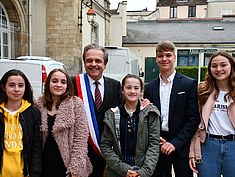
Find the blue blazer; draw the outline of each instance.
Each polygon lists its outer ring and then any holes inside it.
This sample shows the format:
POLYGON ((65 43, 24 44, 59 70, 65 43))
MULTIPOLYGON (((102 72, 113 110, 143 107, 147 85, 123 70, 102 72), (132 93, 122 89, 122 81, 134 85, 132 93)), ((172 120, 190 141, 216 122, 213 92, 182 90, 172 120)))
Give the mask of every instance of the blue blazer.
MULTIPOLYGON (((176 149, 175 154, 183 157, 188 157, 189 150, 191 138, 195 133, 197 129, 200 122, 200 118, 198 109, 197 90, 197 81, 193 79, 178 73, 177 72, 173 81, 173 84, 170 96, 169 111, 168 123, 169 131, 169 138, 170 142, 174 145, 176 149)), ((149 83, 145 85, 144 98, 149 99, 160 111, 161 109, 159 92, 160 86, 160 81, 159 77, 149 83)))

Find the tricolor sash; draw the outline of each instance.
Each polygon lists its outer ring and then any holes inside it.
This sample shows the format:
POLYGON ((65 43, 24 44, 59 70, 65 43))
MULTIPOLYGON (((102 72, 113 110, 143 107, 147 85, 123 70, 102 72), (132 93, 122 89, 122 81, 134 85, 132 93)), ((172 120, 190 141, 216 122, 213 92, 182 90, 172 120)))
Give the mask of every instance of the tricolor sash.
POLYGON ((76 84, 78 95, 83 101, 85 109, 86 115, 88 121, 89 133, 89 140, 88 138, 89 143, 95 152, 99 155, 101 155, 100 147, 99 146, 101 137, 100 136, 98 125, 96 117, 95 111, 92 94, 91 92, 89 80, 87 75, 86 73, 84 74, 80 74, 76 76, 76 84))

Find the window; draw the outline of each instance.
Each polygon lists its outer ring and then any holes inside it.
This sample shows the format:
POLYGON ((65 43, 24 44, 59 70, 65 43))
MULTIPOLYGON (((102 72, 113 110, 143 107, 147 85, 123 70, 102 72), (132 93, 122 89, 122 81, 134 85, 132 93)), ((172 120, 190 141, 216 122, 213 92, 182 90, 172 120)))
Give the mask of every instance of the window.
POLYGON ((8 50, 9 46, 8 41, 8 33, 3 32, 2 35, 3 33, 3 44, 2 42, 3 50, 3 58, 8 58, 8 50))
POLYGON ((196 6, 189 6, 188 9, 188 17, 196 17, 196 6))
POLYGON ((189 50, 178 50, 177 55, 178 55, 177 58, 177 66, 198 66, 199 60, 199 55, 197 54, 190 54, 189 50))
POLYGON ((170 18, 176 18, 177 16, 177 7, 170 7, 170 18))
POLYGON ((8 17, 4 8, 3 8, 0 3, 0 58, 3 59, 7 59, 11 57, 11 30, 10 23, 8 19, 8 17))
POLYGON ((204 61, 203 66, 208 66, 209 61, 212 54, 213 53, 204 53, 204 61))

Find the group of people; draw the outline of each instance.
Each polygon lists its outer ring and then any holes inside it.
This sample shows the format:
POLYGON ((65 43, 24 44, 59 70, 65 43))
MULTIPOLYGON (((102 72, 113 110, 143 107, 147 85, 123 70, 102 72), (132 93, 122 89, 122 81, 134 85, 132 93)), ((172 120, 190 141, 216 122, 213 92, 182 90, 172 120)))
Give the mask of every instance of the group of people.
POLYGON ((1 148, 0 152, 1 164, 0 177, 52 177, 52 176, 61 177, 69 176, 76 177, 86 177, 92 172, 92 166, 87 155, 88 126, 82 101, 77 97, 73 96, 73 86, 69 76, 63 69, 54 69, 48 76, 45 86, 45 93, 36 102, 33 98, 33 94, 31 86, 26 76, 19 70, 13 69, 5 73, 0 81, 1 87, 0 111, 1 137, 1 148))
POLYGON ((172 167, 173 166, 176 177, 192 177, 194 171, 201 177, 220 177, 221 173, 225 177, 232 177, 235 173, 235 71, 235 63, 233 57, 228 53, 220 51, 212 55, 208 65, 208 70, 204 81, 198 85, 197 81, 181 74, 176 71, 174 65, 176 60, 175 45, 169 41, 163 41, 156 45, 156 62, 159 68, 159 76, 148 84, 144 85, 142 80, 137 76, 129 74, 123 78, 121 83, 113 79, 105 77, 103 73, 108 61, 108 54, 105 48, 94 44, 86 46, 83 53, 83 60, 86 73, 71 77, 63 69, 55 69, 50 72, 46 80, 44 94, 36 100, 34 100, 31 86, 26 76, 21 71, 14 69, 5 73, 0 81, 0 140, 2 145, 0 149, 0 177, 54 177, 162 177, 171 177, 172 167))

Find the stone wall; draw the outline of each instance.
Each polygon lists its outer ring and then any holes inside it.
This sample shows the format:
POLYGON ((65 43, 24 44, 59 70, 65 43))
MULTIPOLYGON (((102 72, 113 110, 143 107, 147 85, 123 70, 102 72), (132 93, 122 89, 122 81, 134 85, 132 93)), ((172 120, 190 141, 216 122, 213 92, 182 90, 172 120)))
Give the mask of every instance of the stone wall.
POLYGON ((79 32, 78 21, 79 4, 78 0, 47 0, 46 9, 46 27, 47 25, 46 33, 47 55, 59 61, 63 62, 66 66, 68 70, 70 75, 74 75, 81 72, 81 60, 82 52, 81 45, 82 47, 81 33, 79 32))

